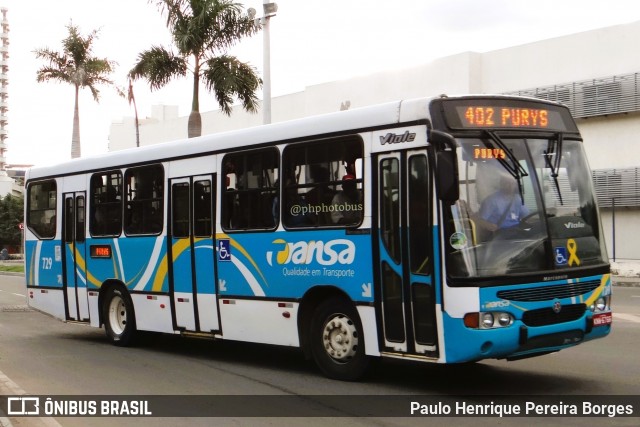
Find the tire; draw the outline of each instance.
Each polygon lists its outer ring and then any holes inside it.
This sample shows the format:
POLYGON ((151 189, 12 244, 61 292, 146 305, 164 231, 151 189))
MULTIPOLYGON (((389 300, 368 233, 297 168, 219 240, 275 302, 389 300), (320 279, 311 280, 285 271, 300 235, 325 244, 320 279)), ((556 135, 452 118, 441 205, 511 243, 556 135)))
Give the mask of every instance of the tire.
POLYGON ((135 315, 132 301, 128 293, 119 287, 111 287, 106 293, 103 305, 103 318, 106 335, 113 344, 119 346, 128 346, 133 344, 136 333, 135 315))
POLYGON ((365 353, 364 336, 362 332, 362 326, 357 312, 353 305, 341 298, 331 298, 318 305, 314 311, 310 326, 310 347, 313 358, 316 364, 326 377, 346 381, 353 381, 359 379, 366 371, 369 361, 365 353))

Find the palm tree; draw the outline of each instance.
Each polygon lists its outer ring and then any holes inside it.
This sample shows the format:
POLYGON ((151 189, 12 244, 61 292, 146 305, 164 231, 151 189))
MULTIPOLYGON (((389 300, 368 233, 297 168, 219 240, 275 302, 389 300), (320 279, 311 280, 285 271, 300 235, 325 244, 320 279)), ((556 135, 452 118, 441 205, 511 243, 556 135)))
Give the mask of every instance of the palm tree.
POLYGON ((235 57, 227 54, 227 50, 234 45, 243 37, 255 34, 260 28, 259 24, 243 12, 242 6, 229 0, 163 0, 157 2, 158 7, 167 14, 167 25, 170 30, 177 53, 156 45, 139 54, 138 61, 128 74, 134 79, 143 77, 149 82, 151 91, 165 86, 173 77, 185 77, 189 70, 193 77, 192 107, 188 123, 188 137, 200 136, 202 132, 201 116, 199 110, 199 88, 201 81, 209 92, 213 93, 221 109, 225 114, 230 115, 232 110, 232 103, 236 97, 240 99, 246 111, 257 112, 258 99, 255 93, 262 83, 254 67, 242 62, 235 57))
POLYGON ((135 119, 136 141, 136 147, 140 146, 139 123, 139 119, 138 115, 137 106, 135 99, 132 81, 129 77, 129 84, 127 96, 128 101, 130 105, 133 104, 135 115, 135 119))
POLYGON ((113 85, 113 81, 107 78, 117 63, 104 58, 99 58, 92 56, 93 41, 98 37, 96 29, 85 37, 81 35, 77 26, 70 24, 66 26, 69 34, 62 42, 63 48, 62 52, 56 52, 46 48, 38 49, 34 51, 37 58, 47 60, 48 64, 37 70, 37 81, 41 82, 53 80, 71 84, 75 89, 75 98, 73 124, 71 152, 71 158, 80 157, 79 111, 78 102, 80 88, 89 88, 95 101, 99 103, 99 92, 95 85, 102 84, 113 85))

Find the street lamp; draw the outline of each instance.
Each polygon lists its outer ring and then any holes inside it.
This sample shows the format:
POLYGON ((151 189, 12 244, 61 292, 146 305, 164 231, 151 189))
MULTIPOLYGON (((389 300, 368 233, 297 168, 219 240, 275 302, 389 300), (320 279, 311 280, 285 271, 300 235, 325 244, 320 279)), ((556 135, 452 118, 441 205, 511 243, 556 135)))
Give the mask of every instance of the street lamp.
MULTIPOLYGON (((263 123, 267 124, 271 123, 271 89, 270 66, 270 33, 269 29, 270 25, 270 18, 276 15, 278 8, 277 4, 268 0, 264 0, 263 7, 264 16, 260 19, 263 26, 263 111, 263 123)), ((248 11, 249 16, 255 16, 256 11, 251 7, 248 11)))

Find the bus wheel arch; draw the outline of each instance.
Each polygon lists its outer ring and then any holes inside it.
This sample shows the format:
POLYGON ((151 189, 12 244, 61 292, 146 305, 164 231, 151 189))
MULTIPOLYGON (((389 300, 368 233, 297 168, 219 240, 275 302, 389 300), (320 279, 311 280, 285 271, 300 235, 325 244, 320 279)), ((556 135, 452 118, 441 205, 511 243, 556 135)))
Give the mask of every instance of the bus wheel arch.
POLYGON ((342 291, 331 287, 319 287, 311 290, 303 298, 298 319, 300 338, 305 355, 316 363, 325 376, 338 380, 351 381, 359 379, 365 372, 369 362, 369 358, 365 353, 365 347, 362 323, 355 305, 342 291))
POLYGON ((99 299, 99 303, 101 318, 101 324, 104 324, 105 332, 111 343, 117 346, 128 346, 133 344, 136 334, 136 328, 135 313, 132 299, 126 287, 122 282, 112 280, 104 283, 101 288, 99 299))

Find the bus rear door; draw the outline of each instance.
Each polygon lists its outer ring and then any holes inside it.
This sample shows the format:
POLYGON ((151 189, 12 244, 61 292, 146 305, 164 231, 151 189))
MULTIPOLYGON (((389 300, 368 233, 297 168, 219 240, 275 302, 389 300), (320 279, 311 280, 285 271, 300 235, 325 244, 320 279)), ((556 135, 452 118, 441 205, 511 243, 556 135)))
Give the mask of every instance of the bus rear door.
POLYGON ((87 290, 86 247, 85 237, 86 199, 85 192, 72 192, 63 194, 64 204, 62 223, 62 235, 64 248, 63 253, 65 301, 67 316, 67 320, 89 322, 89 314, 87 290))
POLYGON ((426 150, 413 150, 381 154, 377 158, 377 234, 376 239, 378 252, 377 279, 378 310, 382 320, 383 351, 424 355, 437 358, 437 334, 435 310, 435 292, 434 288, 431 207, 431 187, 426 150))
POLYGON ((169 238, 171 243, 171 286, 176 325, 181 330, 200 332, 219 331, 219 326, 214 269, 214 238, 213 234, 214 214, 214 174, 179 178, 170 180, 171 193, 169 238))

